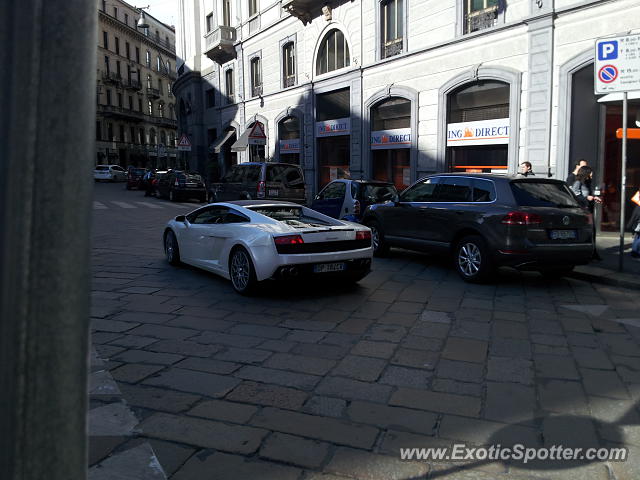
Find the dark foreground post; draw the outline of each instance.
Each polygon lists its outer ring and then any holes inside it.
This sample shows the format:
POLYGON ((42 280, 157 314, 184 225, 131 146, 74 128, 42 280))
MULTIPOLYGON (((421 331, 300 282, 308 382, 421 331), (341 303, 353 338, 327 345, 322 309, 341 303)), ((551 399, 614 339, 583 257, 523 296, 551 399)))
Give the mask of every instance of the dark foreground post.
POLYGON ((45 1, 40 0, 2 0, 0 6, 0 478, 4 480, 83 480, 86 476, 86 390, 90 278, 89 274, 90 210, 95 131, 96 3, 83 0, 45 1))

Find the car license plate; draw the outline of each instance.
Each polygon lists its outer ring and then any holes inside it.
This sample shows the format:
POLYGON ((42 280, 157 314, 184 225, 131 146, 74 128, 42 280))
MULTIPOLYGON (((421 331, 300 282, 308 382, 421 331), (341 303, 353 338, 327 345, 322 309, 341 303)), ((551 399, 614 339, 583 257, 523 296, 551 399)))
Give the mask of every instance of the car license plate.
POLYGON ((346 269, 345 263, 330 263, 326 264, 319 264, 314 266, 314 273, 325 273, 343 271, 346 269))
POLYGON ((277 189, 269 189, 268 191, 268 195, 274 197, 280 196, 279 195, 279 190, 277 189))
POLYGON ((550 233, 550 238, 554 240, 561 239, 575 239, 577 238, 576 231, 574 230, 551 230, 550 233))

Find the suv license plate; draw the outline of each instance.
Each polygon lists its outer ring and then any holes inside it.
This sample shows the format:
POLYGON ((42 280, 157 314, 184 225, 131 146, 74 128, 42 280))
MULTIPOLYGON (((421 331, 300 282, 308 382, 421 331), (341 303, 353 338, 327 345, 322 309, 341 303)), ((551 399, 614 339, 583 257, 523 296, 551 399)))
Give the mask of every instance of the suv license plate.
POLYGON ((345 263, 329 263, 327 264, 321 264, 315 265, 313 269, 314 273, 325 273, 343 271, 346 269, 345 263))
POLYGON ((575 239, 577 238, 576 231, 574 230, 551 230, 550 233, 550 238, 554 240, 561 239, 575 239))
POLYGON ((269 189, 268 191, 268 195, 274 197, 280 196, 279 195, 279 190, 277 189, 269 189))

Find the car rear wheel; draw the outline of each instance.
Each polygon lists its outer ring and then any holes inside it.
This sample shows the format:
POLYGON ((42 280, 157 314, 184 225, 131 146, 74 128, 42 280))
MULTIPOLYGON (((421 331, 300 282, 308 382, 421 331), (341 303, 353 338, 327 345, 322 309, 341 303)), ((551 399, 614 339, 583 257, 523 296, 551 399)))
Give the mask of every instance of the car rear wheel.
POLYGON ((175 266, 180 264, 180 256, 178 243, 174 233, 172 231, 168 231, 165 236, 165 255, 168 263, 175 266))
POLYGON ((257 282, 255 272, 250 255, 243 247, 237 247, 231 252, 229 263, 229 273, 232 284, 235 291, 243 295, 250 295, 255 289, 257 282))
POLYGON ((494 268, 484 240, 480 235, 471 235, 463 238, 458 242, 455 252, 455 266, 457 271, 464 280, 470 282, 480 282, 484 281, 494 273, 494 268))
POLYGON ((365 224, 369 229, 370 227, 371 232, 373 251, 374 255, 380 257, 385 256, 389 251, 389 247, 385 240, 384 235, 378 222, 376 221, 372 221, 365 224))

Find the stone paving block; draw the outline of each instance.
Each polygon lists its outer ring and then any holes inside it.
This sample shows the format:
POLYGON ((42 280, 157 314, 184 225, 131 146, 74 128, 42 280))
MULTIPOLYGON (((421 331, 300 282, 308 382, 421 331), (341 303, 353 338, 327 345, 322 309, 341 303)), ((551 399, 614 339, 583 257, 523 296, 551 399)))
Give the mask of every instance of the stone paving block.
POLYGON ((598 448, 600 444, 592 419, 588 417, 557 415, 551 415, 543 418, 542 425, 542 432, 545 446, 560 445, 573 448, 577 447, 588 448, 598 448))
POLYGON ((532 344, 534 356, 541 355, 553 355, 557 356, 570 357, 571 353, 568 347, 552 346, 548 345, 536 344, 532 344))
POLYGON ((166 475, 153 450, 147 442, 134 447, 114 454, 101 462, 101 463, 90 468, 88 472, 88 479, 93 480, 133 479, 140 480, 167 480, 166 475))
POLYGON ((366 332, 369 328, 373 322, 371 319, 365 318, 350 317, 350 318, 344 321, 338 325, 335 329, 336 332, 346 333, 353 334, 362 334, 366 332))
POLYGON ((268 339, 280 339, 289 333, 290 329, 261 325, 241 324, 243 325, 237 325, 228 330, 228 333, 233 334, 267 338, 268 339))
POLYGON ((167 388, 190 393, 195 393, 211 397, 218 398, 224 396, 240 383, 240 380, 227 376, 177 368, 171 368, 145 380, 142 384, 167 388))
POLYGON ((620 378, 615 371, 607 371, 581 368, 580 373, 582 377, 582 381, 585 391, 589 395, 601 396, 625 400, 629 399, 629 395, 625 387, 620 378))
POLYGON ((261 458, 274 460, 288 463, 308 468, 319 468, 323 463, 329 452, 330 443, 322 442, 305 439, 300 437, 281 433, 274 433, 266 439, 258 454, 261 458))
POLYGON ((190 341, 169 339, 165 340, 161 340, 147 347, 146 350, 159 352, 174 353, 187 356, 208 358, 215 353, 221 350, 224 347, 209 345, 205 345, 190 341))
POLYGON ((407 331, 404 327, 392 325, 373 325, 370 329, 368 333, 364 335, 364 340, 377 341, 383 341, 396 343, 402 340, 402 338, 406 335, 407 331))
POLYGON ((116 354, 112 359, 126 363, 140 363, 151 364, 170 365, 183 359, 184 356, 167 353, 159 353, 140 350, 129 350, 116 354))
POLYGON ((312 390, 323 377, 268 368, 250 366, 246 366, 234 373, 236 377, 247 380, 251 380, 264 383, 271 383, 288 387, 298 388, 304 390, 312 390))
POLYGON ((278 340, 268 340, 258 345, 259 349, 277 352, 282 353, 286 353, 296 346, 296 343, 288 341, 278 340))
POLYGON ((457 322, 471 321, 479 323, 485 323, 489 322, 492 318, 492 312, 487 310, 467 309, 462 309, 454 310, 453 316, 457 322))
POLYGON ((461 320, 457 320, 452 326, 450 333, 451 336, 481 340, 489 340, 490 336, 491 326, 489 323, 484 323, 475 321, 461 320))
POLYGON ((242 454, 251 454, 257 450, 268 431, 259 428, 237 425, 231 425, 215 421, 192 417, 180 416, 163 413, 155 413, 141 423, 140 428, 148 437, 172 441, 184 444, 242 454))
MULTIPOLYGON (((591 321, 592 328, 597 332, 622 333, 626 333, 626 331, 622 325, 616 322, 607 319, 601 318, 592 318, 591 321)), ((635 311, 634 314, 638 314, 635 311)))
POLYGON ((400 407, 396 407, 361 401, 352 401, 347 410, 347 414, 350 419, 357 423, 373 425, 386 429, 406 430, 427 435, 431 435, 435 433, 436 423, 438 416, 433 413, 421 411, 400 407))
POLYGON ((539 435, 535 428, 514 424, 501 423, 478 419, 472 419, 450 415, 444 415, 440 423, 439 430, 439 436, 443 438, 453 440, 471 443, 477 445, 490 445, 494 444, 509 445, 514 445, 519 443, 532 447, 539 446, 541 442, 539 435))
POLYGON ((242 367, 242 364, 202 358, 187 358, 174 365, 180 368, 220 374, 229 374, 242 367))
POLYGON ((163 366, 136 364, 126 364, 110 371, 114 379, 120 382, 132 383, 136 383, 166 367, 163 366))
POLYGON ((547 335, 554 336, 554 335, 561 336, 563 335, 563 330, 560 322, 549 318, 531 318, 529 322, 529 328, 533 334, 547 335))
POLYGON ((534 361, 536 374, 540 377, 574 380, 579 380, 580 376, 576 368, 573 358, 569 356, 543 355, 534 355, 534 361))
POLYGON ((378 318, 376 323, 381 324, 397 325, 407 327, 411 327, 415 324, 419 317, 418 313, 405 313, 393 311, 390 310, 377 317, 366 317, 369 318, 378 318))
POLYGON ((374 381, 379 377, 387 362, 381 359, 349 355, 342 360, 332 371, 332 375, 348 377, 364 381, 374 381))
POLYGON ((279 408, 294 410, 300 409, 309 395, 302 391, 290 388, 275 385, 245 381, 238 385, 226 398, 233 401, 278 407, 279 408))
POLYGON ((230 328, 234 323, 225 320, 215 319, 203 317, 183 315, 180 315, 175 318, 168 321, 165 325, 169 326, 193 329, 203 331, 217 331, 221 332, 230 328))
POLYGON ((116 333, 126 332, 131 330, 137 327, 139 323, 119 321, 115 320, 102 319, 98 319, 94 318, 91 322, 91 331, 111 332, 116 333))
POLYGON ((380 383, 389 385, 419 388, 426 388, 430 378, 434 374, 430 371, 422 369, 415 369, 392 366, 388 366, 378 381, 380 383))
POLYGON ((322 344, 333 345, 340 346, 348 348, 352 348, 356 344, 360 337, 359 335, 350 334, 346 333, 335 332, 331 332, 326 335, 320 342, 322 344))
POLYGON ((230 362, 236 362, 248 364, 259 364, 263 362, 272 355, 272 352, 248 348, 235 348, 229 347, 215 355, 215 359, 230 362))
POLYGON ((119 292, 123 293, 138 294, 152 294, 159 291, 161 289, 157 288, 149 287, 143 287, 133 286, 124 289, 120 289, 119 292))
POLYGON ((176 315, 157 313, 131 312, 124 312, 113 317, 113 321, 119 321, 140 324, 164 324, 176 318, 176 315))
POLYGON ((399 348, 390 362, 395 365, 433 370, 438 357, 438 354, 434 352, 403 348, 399 348))
POLYGON ((90 467, 107 457, 115 450, 120 448, 120 446, 125 444, 129 441, 130 437, 126 436, 88 436, 88 466, 90 467))
POLYGON ((375 402, 387 402, 393 388, 390 386, 337 377, 325 377, 314 391, 318 394, 344 398, 348 400, 357 399, 369 400, 375 402))
POLYGON ((593 334, 594 332, 591 323, 588 318, 582 317, 573 317, 562 315, 559 320, 563 327, 566 332, 576 332, 588 334, 593 334))
POLYGON ((109 359, 114 356, 119 354, 125 350, 125 348, 117 346, 111 345, 95 345, 96 353, 101 357, 105 359, 109 359))
POLYGON ((502 382, 508 382, 521 383, 527 385, 533 384, 533 364, 531 361, 517 358, 497 357, 489 357, 487 379, 502 382))
POLYGON ((251 424, 259 427, 290 434, 331 442, 338 444, 368 449, 372 447, 378 435, 378 429, 370 426, 353 424, 339 419, 306 414, 269 407, 265 407, 252 418, 251 424))
POLYGON ((444 378, 462 381, 463 382, 474 382, 478 383, 483 381, 484 373, 484 364, 455 361, 443 359, 438 363, 438 367, 436 371, 436 376, 440 378, 444 378))
POLYGON ((631 336, 622 334, 599 333, 598 336, 601 341, 604 342, 605 346, 609 348, 610 352, 618 355, 622 355, 634 357, 640 357, 640 346, 635 342, 633 340, 631 336))
POLYGON ((171 339, 182 340, 194 336, 200 332, 194 330, 174 327, 170 327, 163 325, 142 325, 128 332, 131 334, 163 339, 171 339))
POLYGON ((91 337, 92 344, 106 344, 124 336, 120 333, 108 332, 94 332, 91 337))
POLYGON ((265 362, 264 366, 277 369, 288 370, 315 375, 325 375, 336 365, 336 361, 332 360, 301 355, 297 355, 276 353, 265 362))
POLYGON ((420 316, 420 320, 422 321, 435 323, 450 324, 452 320, 451 319, 451 314, 446 312, 436 311, 426 309, 421 312, 420 316))
MULTIPOLYGON (((524 313, 513 311, 509 311, 495 310, 493 313, 493 320, 503 320, 519 322, 526 322, 526 314, 524 313)), ((496 308, 500 308, 500 306, 496 303, 496 308)))
POLYGON ((500 320, 494 320, 492 328, 492 333, 494 337, 517 339, 528 339, 528 330, 526 325, 520 322, 500 320))
POLYGON ((153 338, 135 335, 124 335, 113 341, 109 344, 125 347, 132 348, 138 348, 142 349, 147 346, 159 340, 157 338, 153 338))
POLYGON ((375 342, 363 340, 356 344, 351 351, 352 354, 386 359, 390 358, 393 354, 398 345, 394 343, 384 342, 375 342))
POLYGON ((530 342, 528 340, 509 338, 495 338, 491 341, 489 352, 492 357, 511 357, 527 359, 531 359, 532 355, 530 342))
POLYGON ((304 356, 321 358, 335 360, 339 360, 348 354, 349 349, 344 347, 331 345, 307 344, 301 344, 294 347, 291 351, 292 354, 296 354, 304 356))
POLYGON ((416 302, 402 301, 400 300, 395 302, 389 307, 388 311, 391 312, 403 313, 412 314, 416 314, 421 313, 424 307, 424 301, 416 302))
POLYGON ((143 439, 149 443, 167 476, 171 475, 195 452, 194 448, 160 440, 148 439, 143 439))
POLYGON ((427 322, 418 322, 414 327, 410 329, 410 335, 416 335, 425 337, 429 338, 444 339, 448 334, 450 328, 448 324, 437 323, 427 322))
POLYGON ((98 407, 89 409, 87 413, 87 425, 90 436, 128 436, 133 435, 134 429, 138 424, 138 420, 130 408, 125 403, 116 402, 102 405, 98 407))
POLYGON ((577 415, 588 415, 588 411, 587 400, 581 383, 573 381, 555 380, 545 380, 537 384, 539 400, 541 409, 551 412, 564 414, 577 415))
POLYGON ((441 378, 435 378, 432 382, 432 390, 440 392, 474 396, 478 397, 482 396, 482 383, 473 383, 441 378))
POLYGON ((472 417, 476 417, 480 414, 481 403, 479 398, 468 396, 436 392, 407 388, 399 388, 392 396, 389 402, 390 405, 400 406, 436 412, 449 413, 472 417))
POLYGON ((296 330, 289 330, 290 333, 286 336, 285 340, 289 342, 310 343, 317 343, 324 338, 327 332, 318 331, 296 330))
POLYGON ((399 480, 424 478, 429 470, 428 464, 421 462, 415 462, 403 461, 396 457, 377 454, 360 450, 344 448, 339 448, 325 468, 327 472, 334 473, 363 480, 399 480))
POLYGON ((484 363, 487 353, 488 342, 470 339, 454 337, 449 337, 446 342, 442 353, 442 357, 447 359, 467 362, 484 363))
POLYGON ((533 334, 532 333, 531 338, 532 343, 557 347, 567 347, 567 343, 566 338, 562 335, 533 334))
POLYGON ((331 417, 341 417, 343 414, 347 404, 345 400, 336 398, 320 396, 312 396, 305 404, 303 408, 304 412, 316 415, 331 417))
POLYGON ((164 303, 129 303, 126 308, 130 311, 136 312, 153 313, 164 314, 168 314, 176 312, 181 309, 181 306, 172 304, 164 303))
POLYGON ((484 417, 488 419, 504 422, 527 422, 532 421, 535 415, 536 405, 536 393, 533 387, 512 383, 504 383, 486 382, 486 399, 484 413, 484 417))
POLYGON ((208 400, 198 404, 188 412, 189 415, 227 422, 233 423, 246 424, 249 420, 259 409, 255 406, 221 400, 208 400))
POLYGON ((303 320, 293 319, 289 319, 281 323, 281 327, 292 329, 306 330, 327 332, 333 330, 336 323, 323 321, 303 320))
POLYGON ((212 319, 221 319, 229 316, 233 313, 231 311, 216 307, 217 308, 203 307, 189 306, 185 306, 175 311, 183 316, 187 316, 202 317, 212 319))
POLYGON ((609 442, 631 446, 640 447, 640 415, 636 407, 636 401, 624 400, 613 400, 609 398, 597 397, 589 396, 589 404, 591 408, 591 417, 594 419, 595 425, 602 439, 609 442))
POLYGON ((400 450, 406 448, 446 448, 451 446, 452 441, 450 440, 423 434, 419 434, 391 429, 388 429, 384 434, 380 447, 380 452, 386 454, 395 456, 400 459, 400 450))
POLYGON ((406 337, 401 341, 399 345, 405 348, 411 349, 431 351, 434 352, 438 352, 442 350, 444 342, 444 339, 438 338, 430 338, 422 336, 413 336, 411 335, 406 337))
POLYGON ((219 452, 202 451, 192 456, 180 470, 173 476, 171 480, 250 480, 254 479, 267 480, 299 480, 301 473, 301 469, 280 465, 264 461, 247 461, 244 456, 226 454, 219 452))

